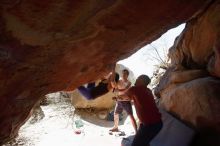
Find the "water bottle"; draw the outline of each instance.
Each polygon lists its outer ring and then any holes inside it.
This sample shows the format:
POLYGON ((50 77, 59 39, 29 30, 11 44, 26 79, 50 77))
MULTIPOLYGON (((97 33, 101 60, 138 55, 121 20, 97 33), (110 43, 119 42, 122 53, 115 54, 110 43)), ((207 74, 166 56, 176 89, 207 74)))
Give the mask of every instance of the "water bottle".
POLYGON ((82 131, 83 133, 83 128, 84 124, 80 117, 81 116, 75 116, 74 120, 75 119, 74 121, 75 125, 76 130, 75 128, 75 133, 77 134, 81 134, 82 131))

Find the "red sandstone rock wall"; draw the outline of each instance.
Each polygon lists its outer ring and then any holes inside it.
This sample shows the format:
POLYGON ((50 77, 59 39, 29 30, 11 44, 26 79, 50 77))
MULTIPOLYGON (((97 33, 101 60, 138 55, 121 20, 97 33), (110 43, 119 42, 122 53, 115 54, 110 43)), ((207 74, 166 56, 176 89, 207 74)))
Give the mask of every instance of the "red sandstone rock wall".
POLYGON ((28 116, 31 109, 40 97, 48 93, 63 90, 72 90, 79 85, 98 78, 105 72, 110 70, 113 64, 118 60, 133 53, 141 47, 155 39, 167 30, 184 22, 194 16, 212 0, 165 0, 167 1, 159 0, 150 1, 142 0, 138 1, 132 0, 128 1, 104 0, 88 0, 84 1, 72 0, 1 0, 0 3, 0 130, 0 143, 7 139, 16 135, 19 128, 28 116))

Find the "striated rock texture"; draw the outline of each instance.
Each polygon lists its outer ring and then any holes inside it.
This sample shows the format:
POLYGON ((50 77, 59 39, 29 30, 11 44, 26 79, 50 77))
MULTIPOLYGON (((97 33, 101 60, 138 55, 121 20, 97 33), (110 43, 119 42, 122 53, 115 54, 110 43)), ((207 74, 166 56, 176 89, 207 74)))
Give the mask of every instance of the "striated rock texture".
POLYGON ((220 137, 220 77, 219 71, 220 67, 219 59, 220 41, 220 1, 214 1, 206 10, 206 11, 188 22, 184 31, 176 40, 174 46, 170 48, 169 53, 171 60, 171 65, 162 78, 159 85, 157 86, 156 93, 161 99, 162 106, 179 117, 181 119, 189 123, 199 129, 209 128, 216 129, 219 133, 220 137))
POLYGON ((149 1, 143 0, 137 1, 133 0, 127 1, 117 0, 81 0, 14 0, 1 0, 0 5, 0 104, 0 143, 15 136, 19 128, 25 121, 28 117, 29 113, 36 102, 45 94, 62 90, 72 90, 79 85, 97 79, 111 69, 112 65, 118 60, 133 53, 141 47, 155 39, 167 30, 194 17, 206 7, 212 0, 159 0, 149 1))

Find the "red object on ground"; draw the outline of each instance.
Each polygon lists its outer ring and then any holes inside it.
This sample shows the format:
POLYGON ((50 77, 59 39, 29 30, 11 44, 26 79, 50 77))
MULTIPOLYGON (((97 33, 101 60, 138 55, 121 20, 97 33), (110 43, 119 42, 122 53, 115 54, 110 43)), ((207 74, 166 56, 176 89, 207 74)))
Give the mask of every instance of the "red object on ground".
POLYGON ((81 134, 81 130, 75 130, 75 134, 81 134))

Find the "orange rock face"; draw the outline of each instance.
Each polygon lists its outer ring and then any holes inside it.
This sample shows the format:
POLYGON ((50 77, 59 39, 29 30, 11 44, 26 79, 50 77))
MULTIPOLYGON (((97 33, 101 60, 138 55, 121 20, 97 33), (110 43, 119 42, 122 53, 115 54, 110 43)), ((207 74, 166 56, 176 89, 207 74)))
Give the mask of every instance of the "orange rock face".
POLYGON ((20 0, 15 1, 11 0, 1 0, 0 5, 0 103, 0 143, 11 137, 15 136, 19 128, 27 118, 32 108, 42 95, 53 92, 63 90, 72 90, 79 85, 98 78, 111 69, 112 65, 118 60, 133 53, 141 47, 155 39, 167 30, 190 19, 203 9, 211 0, 188 0, 182 1, 170 0, 164 1, 160 0, 148 1, 143 0, 139 1, 134 1, 99 0, 95 1, 61 0, 46 0, 42 1, 36 0, 20 0))

